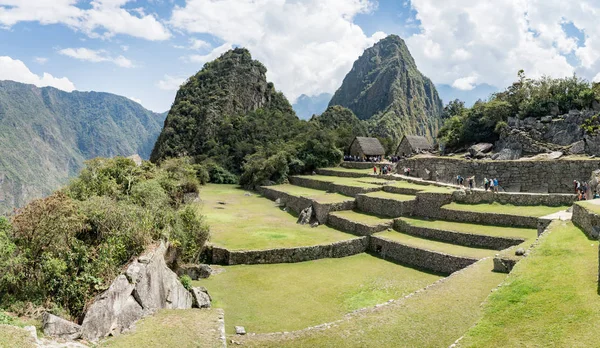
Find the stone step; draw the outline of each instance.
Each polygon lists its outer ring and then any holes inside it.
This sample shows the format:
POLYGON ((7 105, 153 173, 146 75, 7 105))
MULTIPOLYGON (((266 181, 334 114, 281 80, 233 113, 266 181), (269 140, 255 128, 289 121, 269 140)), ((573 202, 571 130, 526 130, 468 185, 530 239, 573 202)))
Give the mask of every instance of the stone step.
POLYGON ((354 197, 359 194, 382 190, 383 184, 387 182, 387 181, 375 178, 367 178, 361 179, 320 176, 321 175, 315 175, 313 176, 294 176, 289 178, 291 184, 308 188, 325 191, 334 192, 350 197, 354 197))
POLYGON ((483 258, 493 256, 497 251, 487 249, 473 248, 446 243, 413 236, 395 231, 386 231, 370 236, 369 250, 380 255, 383 259, 389 259, 418 268, 427 270, 439 273, 448 274, 455 272, 468 266, 483 258))
POLYGON ((410 235, 469 247, 493 249, 494 250, 503 250, 512 246, 518 245, 528 240, 534 240, 537 236, 537 229, 506 227, 473 224, 440 220, 429 220, 410 218, 401 218, 395 220, 394 227, 396 230, 410 235))
POLYGON ((340 211, 336 212, 333 212, 328 215, 328 220, 327 225, 330 227, 335 228, 341 231, 361 236, 364 236, 391 229, 393 225, 393 220, 390 218, 367 214, 356 211, 340 211))
POLYGON ((388 217, 395 218, 403 216, 408 216, 412 215, 414 208, 416 197, 413 195, 399 194, 381 191, 371 192, 373 193, 360 194, 356 196, 356 206, 360 211, 371 214, 376 214, 388 217))
POLYGON ((512 211, 492 210, 489 212, 473 210, 468 210, 468 205, 452 203, 440 208, 436 218, 444 220, 477 224, 484 224, 502 226, 507 226, 533 228, 537 228, 539 218, 536 216, 526 215, 528 207, 523 205, 521 214, 512 211), (460 209, 456 208, 461 205, 460 209))
POLYGON ((349 197, 336 193, 319 190, 305 187, 288 184, 278 185, 261 187, 260 192, 262 194, 268 198, 274 200, 284 195, 297 198, 304 198, 324 204, 330 204, 343 203, 353 201, 353 199, 349 197))

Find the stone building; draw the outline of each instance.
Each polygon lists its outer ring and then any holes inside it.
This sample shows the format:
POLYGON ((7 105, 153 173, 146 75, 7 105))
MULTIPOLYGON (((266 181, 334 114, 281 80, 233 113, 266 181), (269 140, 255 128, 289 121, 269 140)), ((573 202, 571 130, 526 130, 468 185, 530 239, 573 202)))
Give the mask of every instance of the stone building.
POLYGON ((351 144, 349 150, 350 155, 359 157, 361 158, 379 156, 385 156, 385 150, 377 138, 365 137, 356 137, 351 144))
POLYGON ((429 151, 433 150, 433 146, 426 137, 422 136, 417 136, 405 135, 399 145, 395 153, 397 156, 401 156, 403 157, 418 153, 422 151, 429 151))

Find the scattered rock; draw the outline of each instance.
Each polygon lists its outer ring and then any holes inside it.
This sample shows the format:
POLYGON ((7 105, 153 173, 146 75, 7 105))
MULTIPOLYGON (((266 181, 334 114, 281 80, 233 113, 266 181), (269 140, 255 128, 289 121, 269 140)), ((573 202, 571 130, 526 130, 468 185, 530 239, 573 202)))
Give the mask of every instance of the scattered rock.
POLYGON ((557 159, 561 157, 564 153, 561 151, 556 151, 549 153, 547 157, 549 158, 547 159, 557 159))
POLYGON ((42 329, 45 335, 48 336, 74 340, 79 338, 81 334, 82 327, 72 322, 59 317, 49 313, 45 312, 42 316, 42 329))
POLYGON ((22 328, 24 329, 24 330, 30 333, 31 337, 37 342, 38 339, 36 327, 34 326, 26 326, 22 328))
POLYGON ((297 221, 297 223, 302 225, 309 224, 313 216, 313 210, 312 206, 310 206, 302 210, 297 221))
POLYGON ((513 149, 506 148, 492 156, 492 159, 497 160, 515 160, 520 158, 521 156, 521 152, 522 151, 513 149))
POLYGON ((515 251, 515 255, 519 256, 523 256, 525 254, 525 250, 523 248, 519 248, 515 251))
POLYGON ((583 154, 585 151, 585 141, 581 140, 570 145, 569 152, 572 154, 583 154))
POLYGON ((244 196, 249 197, 253 196, 252 195, 251 193, 247 192, 244 194, 244 196))
POLYGON ((319 222, 313 222, 315 223, 311 224, 311 227, 314 228, 318 227, 319 226, 319 222))
POLYGON ((216 202, 220 205, 227 205, 227 203, 222 201, 216 202))
POLYGON ((551 123, 552 121, 552 116, 545 116, 540 119, 540 121, 543 123, 551 123))
POLYGON ((244 327, 242 326, 235 326, 235 330, 237 335, 245 335, 246 333, 246 331, 244 327))
POLYGON ((183 275, 188 275, 192 280, 205 279, 209 277, 212 273, 212 269, 209 265, 203 264, 186 264, 180 266, 177 270, 177 275, 181 277, 183 275))
POLYGON ((207 292, 205 288, 203 288, 194 287, 191 291, 193 298, 193 307, 196 308, 210 308, 211 306, 211 299, 207 292))
POLYGON ((484 154, 489 152, 493 149, 493 144, 489 143, 480 143, 473 145, 468 149, 469 153, 472 157, 476 157, 479 153, 481 156, 485 156, 484 154))

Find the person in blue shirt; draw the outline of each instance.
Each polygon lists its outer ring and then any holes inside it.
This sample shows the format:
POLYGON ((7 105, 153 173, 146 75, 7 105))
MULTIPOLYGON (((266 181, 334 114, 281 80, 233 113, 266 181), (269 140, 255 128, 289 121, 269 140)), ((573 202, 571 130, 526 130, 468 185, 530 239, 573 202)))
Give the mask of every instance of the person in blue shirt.
POLYGON ((493 179, 494 187, 494 192, 498 193, 499 191, 498 192, 499 188, 499 184, 497 178, 495 178, 493 179))

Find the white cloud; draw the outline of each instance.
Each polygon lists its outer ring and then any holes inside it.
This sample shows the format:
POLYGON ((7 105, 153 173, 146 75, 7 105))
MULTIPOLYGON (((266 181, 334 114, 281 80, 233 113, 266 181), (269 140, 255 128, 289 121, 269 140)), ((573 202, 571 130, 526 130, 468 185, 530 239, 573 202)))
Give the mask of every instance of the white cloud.
POLYGON ((575 2, 559 0, 508 0, 504 1, 484 0, 475 1, 467 0, 412 0, 411 4, 420 23, 421 31, 406 40, 410 50, 423 73, 433 78, 435 83, 450 84, 457 88, 470 90, 478 83, 486 83, 502 88, 516 80, 517 70, 524 69, 527 76, 534 77, 545 75, 556 77, 569 76, 576 72, 587 79, 592 79, 600 69, 600 28, 597 24, 597 19, 600 14, 600 3, 596 0, 582 0, 575 2), (585 34, 585 40, 581 42, 567 34, 563 27, 565 23, 571 23, 585 34), (578 58, 578 63, 565 57, 570 54, 578 58))
POLYGON ((182 58, 186 61, 193 63, 203 64, 210 61, 214 60, 227 51, 233 48, 233 45, 230 43, 227 43, 215 48, 209 53, 205 55, 190 55, 182 58))
POLYGON ((79 60, 93 62, 110 62, 124 68, 131 68, 135 65, 128 59, 123 56, 119 56, 115 57, 110 56, 108 52, 104 50, 93 50, 85 48, 66 48, 58 51, 60 54, 74 58, 79 60))
POLYGON ((75 86, 67 77, 60 78, 56 78, 50 74, 44 72, 41 77, 31 72, 27 66, 22 61, 6 56, 0 56, 0 80, 10 80, 34 85, 41 87, 51 86, 68 92, 75 90, 75 86))
POLYGON ((211 46, 212 45, 205 41, 199 39, 191 38, 190 41, 190 49, 195 50, 200 50, 206 48, 210 48, 211 46))
POLYGON ((260 60, 268 69, 268 78, 274 82, 277 88, 282 90, 292 102, 301 94, 314 95, 325 92, 333 92, 338 88, 354 62, 365 49, 385 36, 382 32, 368 37, 357 24, 353 24, 353 18, 360 13, 367 13, 373 9, 377 2, 369 0, 317 0, 295 1, 273 0, 186 0, 183 7, 175 6, 170 22, 173 27, 188 33, 201 33, 212 34, 227 44, 214 49, 209 55, 193 55, 186 58, 190 62, 203 63, 217 56, 222 50, 234 46, 248 47, 255 59, 260 60))
POLYGON ((124 52, 127 52, 129 50, 129 46, 125 45, 122 45, 121 48, 124 52))
POLYGON ((158 88, 162 90, 170 91, 174 91, 178 90, 181 85, 186 81, 186 78, 180 77, 175 77, 168 75, 164 75, 164 79, 160 80, 157 84, 158 88))
POLYGON ((463 77, 455 80, 452 84, 452 87, 456 88, 460 90, 466 90, 464 91, 472 90, 476 87, 476 83, 478 79, 477 76, 466 76, 468 77, 463 77))
POLYGON ((39 64, 44 65, 48 60, 48 58, 42 57, 34 57, 34 61, 39 64))
POLYGON ((152 15, 147 15, 141 9, 128 10, 123 8, 124 5, 135 0, 93 0, 89 3, 92 8, 84 9, 77 7, 77 0, 0 0, 0 26, 11 27, 20 22, 36 21, 44 25, 53 24, 64 24, 76 30, 80 30, 92 37, 109 38, 117 34, 122 34, 150 40, 165 40, 171 37, 169 30, 152 15))

